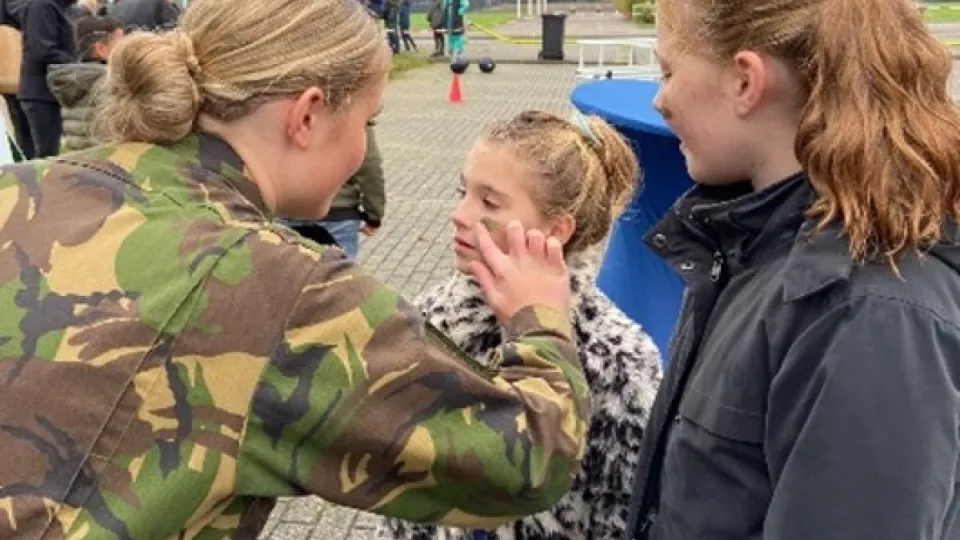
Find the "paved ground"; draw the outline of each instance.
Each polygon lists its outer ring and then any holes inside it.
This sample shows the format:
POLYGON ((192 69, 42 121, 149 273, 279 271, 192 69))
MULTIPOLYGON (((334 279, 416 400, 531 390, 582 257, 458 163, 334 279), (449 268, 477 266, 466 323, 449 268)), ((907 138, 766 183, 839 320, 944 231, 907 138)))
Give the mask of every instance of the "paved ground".
MULTIPOLYGON (((568 97, 574 82, 571 66, 540 66, 502 65, 491 75, 482 75, 474 67, 461 79, 465 102, 453 106, 445 100, 450 73, 445 65, 434 65, 392 82, 388 87, 385 108, 377 127, 378 141, 382 149, 388 189, 387 217, 379 235, 362 242, 360 263, 406 295, 413 296, 430 284, 441 282, 450 272, 449 226, 447 218, 456 201, 457 178, 463 157, 483 124, 493 119, 507 117, 527 108, 540 108, 565 114, 569 112, 568 97)), ((314 497, 280 502, 262 538, 276 540, 372 540, 371 516, 324 503, 314 497)))

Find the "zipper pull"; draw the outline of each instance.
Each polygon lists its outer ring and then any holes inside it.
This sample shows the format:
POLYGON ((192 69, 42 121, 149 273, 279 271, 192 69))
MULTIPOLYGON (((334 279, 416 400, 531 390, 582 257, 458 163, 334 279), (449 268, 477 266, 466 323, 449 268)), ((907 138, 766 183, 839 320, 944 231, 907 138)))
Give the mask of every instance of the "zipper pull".
POLYGON ((723 271, 723 256, 721 251, 718 250, 714 252, 712 266, 710 272, 710 277, 711 281, 715 283, 719 281, 722 275, 723 271))

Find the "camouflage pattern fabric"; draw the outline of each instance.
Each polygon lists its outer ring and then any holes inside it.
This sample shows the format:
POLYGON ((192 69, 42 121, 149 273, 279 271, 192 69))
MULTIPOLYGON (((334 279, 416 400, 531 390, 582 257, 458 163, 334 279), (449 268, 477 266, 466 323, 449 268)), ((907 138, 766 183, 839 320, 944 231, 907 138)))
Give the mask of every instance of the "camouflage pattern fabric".
POLYGON ((568 488, 584 446, 587 392, 566 316, 542 307, 525 307, 504 329, 511 341, 497 351, 496 370, 476 365, 424 322, 415 308, 347 260, 339 249, 320 246, 275 223, 235 153, 217 138, 193 135, 172 146, 124 144, 96 148, 44 162, 25 162, 0 169, 0 539, 69 539, 255 538, 277 497, 313 493, 335 503, 405 519, 469 527, 491 527, 552 506, 568 488))

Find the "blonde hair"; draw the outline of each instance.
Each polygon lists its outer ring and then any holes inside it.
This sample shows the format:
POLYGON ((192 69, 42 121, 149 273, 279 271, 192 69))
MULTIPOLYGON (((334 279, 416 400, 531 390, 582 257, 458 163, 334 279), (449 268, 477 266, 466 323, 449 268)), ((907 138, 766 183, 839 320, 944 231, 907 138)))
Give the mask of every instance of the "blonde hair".
POLYGON ((614 218, 621 212, 628 202, 638 179, 638 162, 630 147, 615 129, 599 117, 586 116, 582 127, 547 112, 525 111, 508 120, 496 122, 488 126, 482 138, 486 142, 509 145, 520 160, 532 167, 539 181, 533 188, 532 196, 539 210, 550 219, 570 214, 576 222, 576 229, 565 248, 568 253, 578 252, 601 242, 608 234, 614 218))
POLYGON ((705 52, 719 61, 728 61, 738 51, 749 50, 767 53, 791 64, 806 96, 794 148, 817 196, 808 214, 818 220, 817 231, 838 220, 849 240, 852 258, 857 262, 879 258, 896 265, 898 255, 923 250, 939 241, 945 220, 960 218, 960 116, 949 94, 948 81, 952 65, 948 51, 929 33, 916 6, 909 0, 659 0, 660 23, 677 35, 685 49, 705 52))
POLYGON ((158 143, 178 140, 190 132, 201 112, 225 123, 244 117, 268 101, 295 95, 312 86, 323 89, 327 106, 335 110, 348 103, 351 96, 385 73, 386 66, 376 61, 385 46, 377 25, 356 0, 192 0, 176 30, 162 34, 136 32, 122 39, 110 57, 103 107, 97 119, 97 132, 103 139, 158 143))

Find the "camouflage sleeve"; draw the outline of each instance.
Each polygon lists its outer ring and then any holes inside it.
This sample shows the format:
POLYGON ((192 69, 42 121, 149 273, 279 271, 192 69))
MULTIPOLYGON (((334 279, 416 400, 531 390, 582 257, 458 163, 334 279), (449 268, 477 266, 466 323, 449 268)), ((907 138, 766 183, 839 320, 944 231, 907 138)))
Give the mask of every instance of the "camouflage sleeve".
POLYGON ((343 260, 331 261, 327 252, 310 275, 257 387, 238 463, 237 492, 242 495, 314 493, 334 503, 417 522, 432 522, 454 526, 488 528, 548 508, 566 493, 583 452, 587 411, 587 390, 567 317, 543 307, 528 307, 517 313, 505 328, 509 340, 497 353, 496 368, 484 368, 455 348, 447 338, 425 323, 417 309, 355 266, 343 260))

